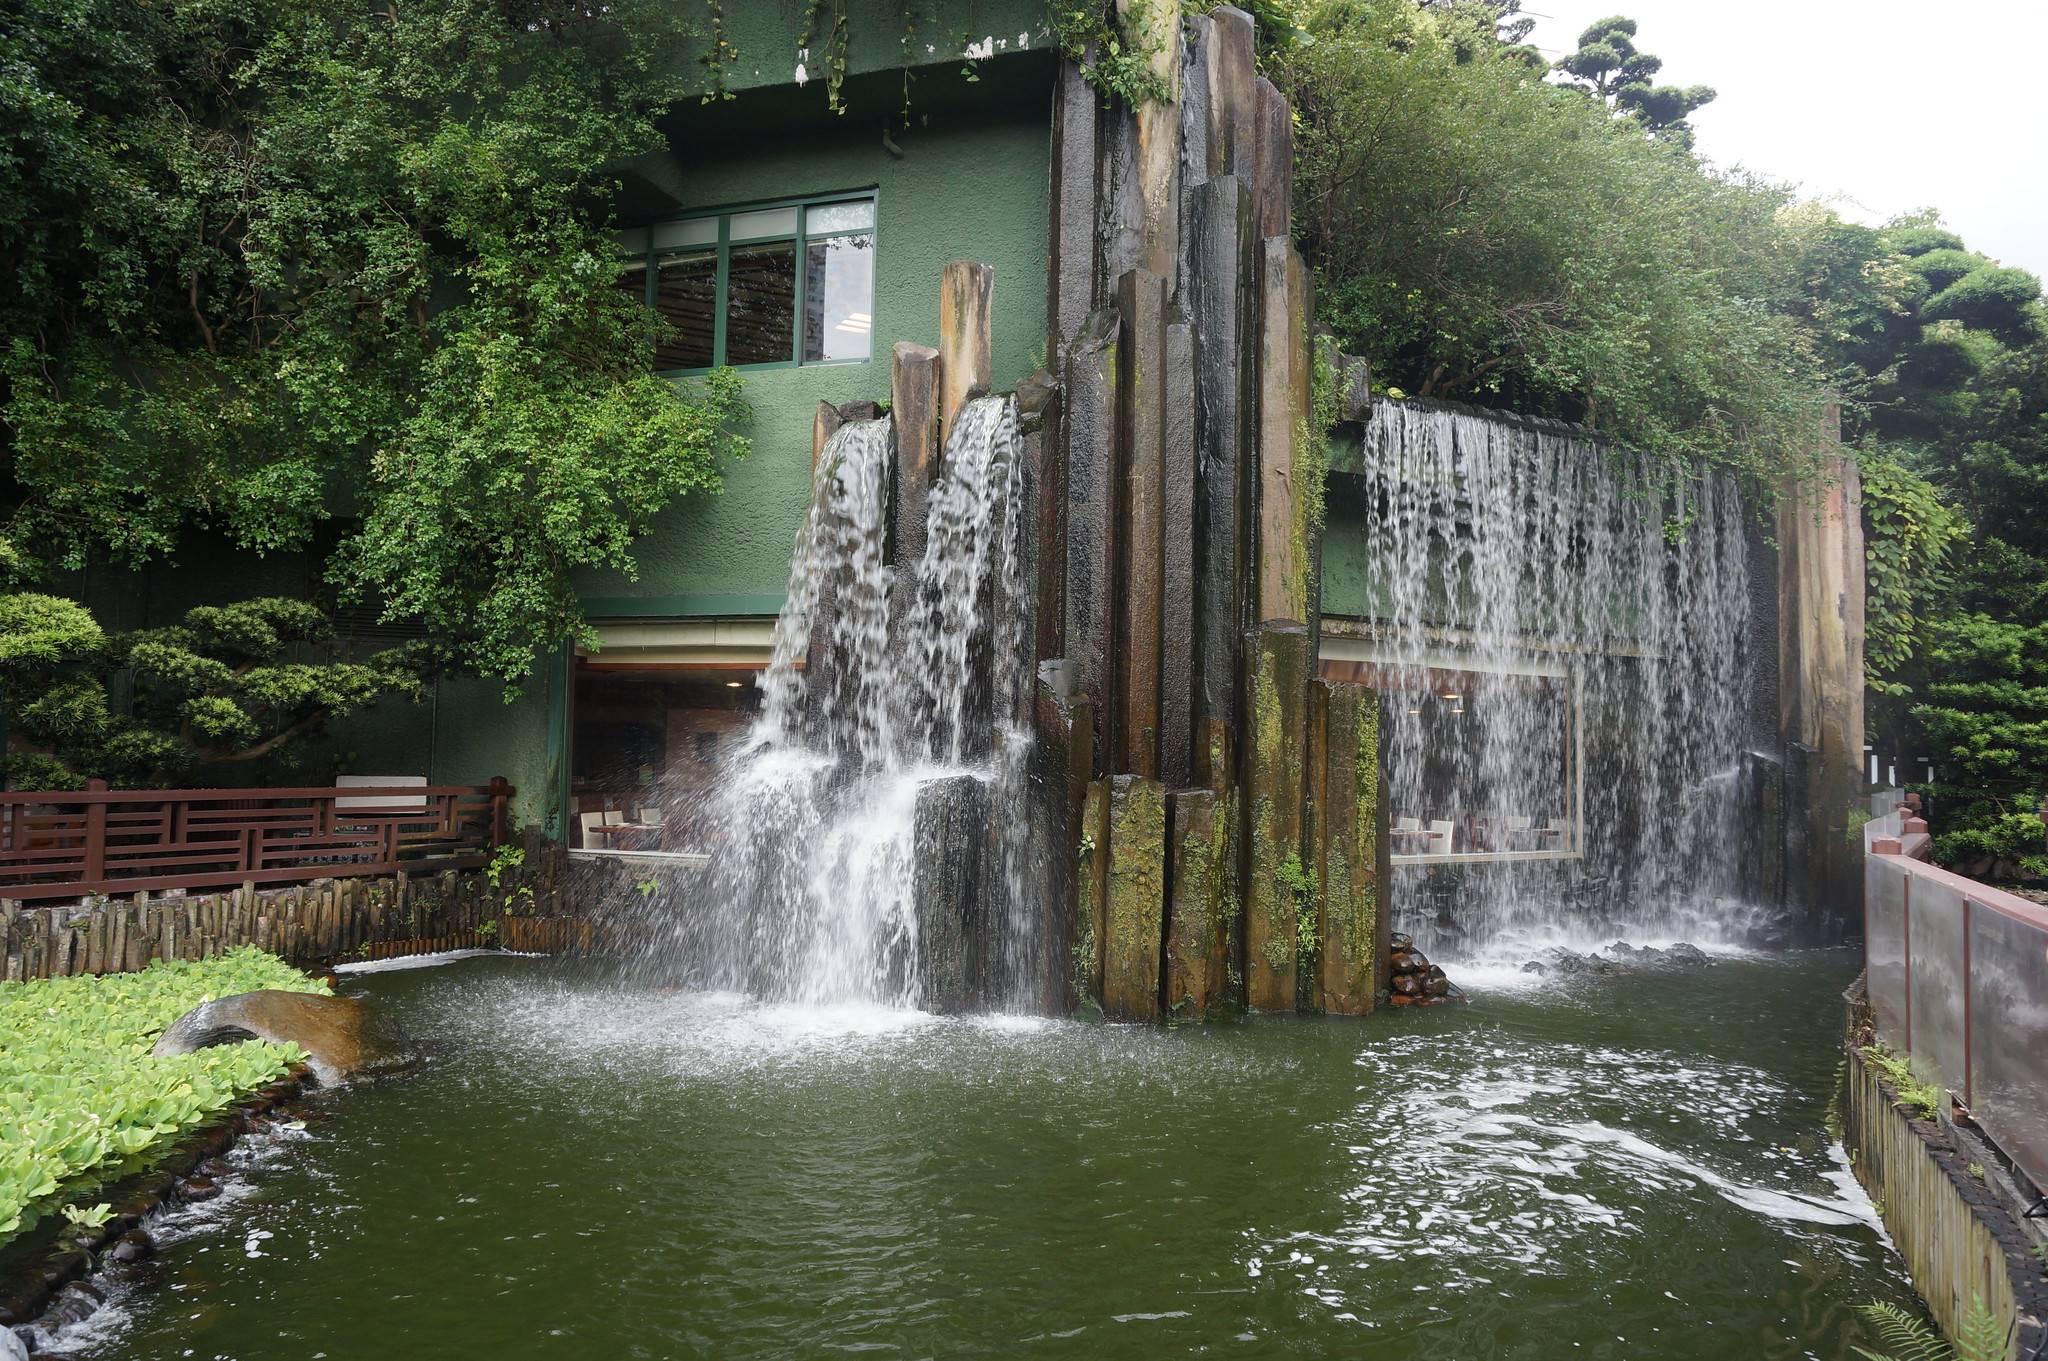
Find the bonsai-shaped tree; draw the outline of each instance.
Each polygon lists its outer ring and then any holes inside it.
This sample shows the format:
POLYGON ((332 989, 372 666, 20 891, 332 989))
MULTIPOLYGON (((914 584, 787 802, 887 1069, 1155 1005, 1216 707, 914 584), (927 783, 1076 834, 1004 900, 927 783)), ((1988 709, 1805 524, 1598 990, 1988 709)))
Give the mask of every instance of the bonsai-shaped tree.
POLYGON ((353 713, 388 695, 419 696, 426 658, 412 646, 385 650, 357 662, 340 657, 329 618, 311 602, 270 597, 190 610, 179 624, 109 636, 84 606, 62 597, 17 591, 0 595, 0 692, 10 716, 9 751, 0 761, 0 772, 18 788, 77 788, 86 778, 99 777, 117 785, 233 784, 225 772, 242 771, 267 758, 286 759, 330 718, 353 713))
POLYGON ((1688 117, 1717 96, 1715 90, 1703 85, 1681 87, 1653 83, 1663 64, 1660 58, 1636 48, 1637 21, 1626 16, 1612 16, 1595 22, 1580 35, 1578 48, 1555 65, 1570 78, 1566 83, 1586 91, 1620 113, 1633 116, 1650 130, 1689 141, 1691 133, 1688 117))

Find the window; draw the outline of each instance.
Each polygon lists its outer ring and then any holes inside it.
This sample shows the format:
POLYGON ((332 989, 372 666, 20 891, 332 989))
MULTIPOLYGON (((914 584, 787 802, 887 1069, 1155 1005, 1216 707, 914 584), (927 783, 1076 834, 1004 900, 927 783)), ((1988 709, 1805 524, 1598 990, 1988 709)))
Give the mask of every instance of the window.
POLYGON ((1383 788, 1389 802, 1391 851, 1395 863, 1576 858, 1583 853, 1579 686, 1564 667, 1532 658, 1503 665, 1448 653, 1405 664, 1389 661, 1367 646, 1356 659, 1330 655, 1352 650, 1341 640, 1326 640, 1319 672, 1325 680, 1369 685, 1380 692, 1385 706, 1383 788))
POLYGON ((621 232, 618 240, 629 258, 620 285, 640 298, 669 324, 655 344, 655 367, 662 372, 702 370, 722 365, 757 366, 866 361, 871 355, 876 204, 872 194, 757 207, 660 223, 621 232))

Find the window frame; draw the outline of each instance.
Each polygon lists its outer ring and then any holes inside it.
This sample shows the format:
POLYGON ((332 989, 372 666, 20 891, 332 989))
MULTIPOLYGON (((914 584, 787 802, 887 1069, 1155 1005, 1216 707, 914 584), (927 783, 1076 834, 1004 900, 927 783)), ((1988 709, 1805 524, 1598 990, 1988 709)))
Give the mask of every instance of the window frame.
POLYGON ((717 220, 712 365, 656 370, 658 377, 699 377, 726 365, 729 275, 732 248, 793 241, 796 254, 792 300, 794 317, 789 359, 731 365, 741 372, 854 365, 874 362, 874 347, 871 311, 869 353, 865 358, 803 359, 808 247, 813 243, 866 234, 879 250, 879 187, 873 186, 805 196, 722 205, 677 214, 616 232, 622 260, 629 269, 637 262, 643 276, 643 305, 652 313, 656 309, 659 283, 657 252, 651 240, 657 228, 682 222, 713 218, 717 220), (860 202, 871 204, 874 218, 870 226, 809 234, 810 210, 860 202), (732 222, 737 215, 794 207, 796 214, 794 233, 733 237, 732 222), (638 247, 626 244, 637 234, 638 247))
POLYGON ((1384 698, 1413 689, 1413 673, 1433 670, 1482 671, 1496 676, 1539 678, 1557 681, 1567 708, 1564 726, 1564 784, 1571 822, 1571 838, 1555 849, 1392 853, 1388 857, 1393 868, 1455 864, 1548 861, 1582 861, 1586 858, 1585 787, 1585 670, 1565 656, 1547 657, 1538 650, 1520 650, 1496 664, 1485 664, 1456 639, 1434 640, 1419 660, 1408 659, 1394 645, 1326 634, 1318 660, 1318 673, 1330 662, 1350 673, 1351 683, 1365 684, 1384 698))

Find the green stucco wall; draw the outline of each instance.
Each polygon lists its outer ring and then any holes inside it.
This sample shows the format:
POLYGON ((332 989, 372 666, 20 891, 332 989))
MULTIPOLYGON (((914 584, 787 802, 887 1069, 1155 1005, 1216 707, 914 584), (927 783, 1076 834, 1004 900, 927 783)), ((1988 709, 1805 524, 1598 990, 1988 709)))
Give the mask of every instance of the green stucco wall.
MULTIPOLYGON (((935 89, 930 98, 950 105, 924 125, 891 134, 900 156, 885 146, 876 121, 818 113, 778 127, 771 140, 723 136, 746 118, 751 95, 742 95, 700 121, 701 132, 678 128, 671 173, 658 176, 672 214, 873 186, 878 194, 873 349, 868 363, 741 371, 753 413, 750 456, 727 469, 725 493, 679 503, 637 547, 638 581, 616 572, 591 572, 577 582, 585 599, 605 612, 634 611, 655 615, 773 613, 785 592, 791 543, 808 507, 813 419, 817 403, 888 399, 891 347, 897 339, 937 344, 940 272, 948 260, 971 259, 994 266, 993 377, 1005 389, 1044 361, 1050 121, 1050 63, 1027 58, 985 78, 990 98, 965 104, 935 89)), ((791 113, 780 91, 761 94, 767 120, 785 119, 791 113)))
MULTIPOLYGON (((958 67, 970 45, 986 44, 996 59, 1025 47, 1048 49, 1044 0, 946 0, 939 6, 905 5, 899 0, 844 0, 847 35, 846 68, 849 74, 890 72, 904 65, 958 67), (906 49, 906 13, 913 16, 917 31, 906 49)), ((797 0, 723 0, 723 36, 732 59, 725 66, 723 81, 726 91, 790 84, 795 76, 805 5, 797 0)), ((709 49, 711 30, 708 0, 687 0, 686 14, 701 38, 689 55, 691 73, 706 71, 699 58, 709 49)), ((826 83, 821 75, 825 43, 823 32, 813 37, 807 87, 823 107, 826 83)), ((823 23, 830 24, 832 7, 827 6, 823 23)), ((880 113, 894 112, 894 103, 882 106, 880 113)), ((856 112, 862 110, 859 101, 847 101, 856 112)), ((707 89, 710 77, 699 74, 707 89)))

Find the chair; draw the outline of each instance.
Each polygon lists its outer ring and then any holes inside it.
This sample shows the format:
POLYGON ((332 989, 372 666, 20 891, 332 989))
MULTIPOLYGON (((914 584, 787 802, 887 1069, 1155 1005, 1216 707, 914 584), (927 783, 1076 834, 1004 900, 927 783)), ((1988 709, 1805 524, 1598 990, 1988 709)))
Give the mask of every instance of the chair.
POLYGON ((1549 829, 1556 833, 1557 844, 1555 850, 1571 850, 1577 848, 1578 830, 1576 822, 1571 817, 1552 817, 1547 820, 1549 829))
POLYGON ((605 829, 607 819, 612 815, 608 810, 578 813, 583 849, 605 849, 609 847, 609 835, 605 829))
POLYGON ((1454 822, 1450 820, 1433 820, 1428 824, 1427 853, 1438 854, 1449 854, 1452 849, 1454 822))
POLYGON ((1532 815, 1508 815, 1505 820, 1505 839, 1502 850, 1518 850, 1535 849, 1538 838, 1534 834, 1532 815))

